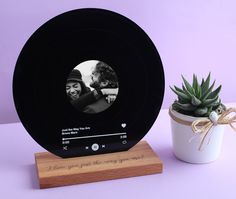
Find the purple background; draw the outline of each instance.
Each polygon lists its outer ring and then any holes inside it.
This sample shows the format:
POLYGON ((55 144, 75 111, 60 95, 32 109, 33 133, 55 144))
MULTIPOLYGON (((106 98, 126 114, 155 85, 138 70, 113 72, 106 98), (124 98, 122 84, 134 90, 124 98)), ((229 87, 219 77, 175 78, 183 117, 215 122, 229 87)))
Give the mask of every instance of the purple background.
POLYGON ((17 57, 26 41, 37 28, 51 18, 64 12, 74 9, 92 7, 108 9, 127 16, 145 30, 155 44, 161 56, 165 70, 166 80, 166 90, 163 108, 167 108, 175 98, 168 87, 173 84, 180 85, 181 81, 180 75, 183 74, 188 78, 192 78, 193 71, 200 77, 204 77, 212 70, 212 76, 217 80, 217 84, 223 84, 223 88, 221 97, 224 102, 231 102, 236 101, 236 93, 234 89, 234 81, 235 77, 234 70, 236 63, 235 55, 236 49, 236 2, 232 0, 193 0, 189 1, 185 0, 174 1, 168 0, 147 0, 143 1, 131 0, 124 1, 106 0, 59 0, 43 0, 39 1, 23 0, 19 1, 11 0, 1 0, 0 3, 0 123, 14 122, 18 120, 13 103, 12 94, 12 76, 17 57))

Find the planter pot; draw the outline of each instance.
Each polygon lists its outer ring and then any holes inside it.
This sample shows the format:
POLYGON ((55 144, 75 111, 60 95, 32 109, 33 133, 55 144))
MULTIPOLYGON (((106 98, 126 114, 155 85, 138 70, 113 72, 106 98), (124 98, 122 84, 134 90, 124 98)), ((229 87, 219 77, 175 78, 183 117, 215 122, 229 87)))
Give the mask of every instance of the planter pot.
POLYGON ((224 131, 224 125, 219 125, 213 126, 207 135, 200 150, 199 149, 201 143, 202 137, 198 134, 194 133, 190 125, 195 120, 199 119, 199 117, 193 117, 181 114, 175 111, 170 108, 171 123, 172 133, 173 151, 176 157, 181 160, 186 162, 193 163, 207 163, 211 162, 215 160, 219 157, 221 150, 222 143, 224 131), (183 125, 181 121, 187 122, 183 125))

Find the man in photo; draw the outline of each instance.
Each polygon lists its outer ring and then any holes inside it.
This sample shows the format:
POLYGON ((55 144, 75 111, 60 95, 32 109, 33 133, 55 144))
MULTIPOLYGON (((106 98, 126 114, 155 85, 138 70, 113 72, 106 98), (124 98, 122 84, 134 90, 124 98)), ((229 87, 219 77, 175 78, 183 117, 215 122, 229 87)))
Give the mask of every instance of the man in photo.
MULTIPOLYGON (((98 62, 95 67, 92 73, 91 78, 92 82, 90 83, 90 87, 94 88, 95 90, 112 89, 117 89, 118 91, 118 82, 117 77, 113 69, 109 66, 103 62, 98 62)), ((103 96, 94 102, 84 108, 83 112, 88 113, 97 113, 105 110, 111 106, 113 104, 108 102, 106 99, 106 95, 103 95, 103 96)))

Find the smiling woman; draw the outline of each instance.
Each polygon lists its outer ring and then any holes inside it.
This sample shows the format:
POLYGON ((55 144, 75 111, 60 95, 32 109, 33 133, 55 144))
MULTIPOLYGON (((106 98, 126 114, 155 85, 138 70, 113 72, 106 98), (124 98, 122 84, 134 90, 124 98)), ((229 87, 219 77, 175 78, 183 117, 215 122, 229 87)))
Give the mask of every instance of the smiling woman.
POLYGON ((67 80, 66 86, 66 90, 67 94, 70 99, 71 100, 75 100, 79 98, 82 95, 90 91, 90 89, 86 87, 85 83, 82 80, 82 76, 79 70, 74 69, 70 74, 67 80))
POLYGON ((66 91, 68 98, 69 96, 70 102, 71 100, 75 100, 77 99, 82 95, 90 91, 90 90, 85 84, 82 80, 82 76, 79 70, 74 69, 70 74, 67 80, 66 87, 66 91))
POLYGON ((74 100, 79 98, 80 94, 82 89, 80 83, 76 82, 68 82, 66 86, 67 94, 74 100))

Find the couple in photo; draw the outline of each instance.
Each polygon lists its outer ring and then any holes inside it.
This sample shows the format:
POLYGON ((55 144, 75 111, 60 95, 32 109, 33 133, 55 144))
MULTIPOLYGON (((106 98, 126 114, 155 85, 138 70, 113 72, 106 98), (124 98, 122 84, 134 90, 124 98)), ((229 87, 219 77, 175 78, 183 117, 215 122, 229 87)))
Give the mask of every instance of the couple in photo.
POLYGON ((88 88, 82 79, 82 76, 80 71, 76 69, 72 70, 67 80, 66 89, 67 95, 72 105, 79 110, 86 113, 97 113, 105 110, 110 107, 115 100, 117 96, 118 92, 118 82, 117 77, 113 69, 109 66, 103 62, 98 62, 94 68, 91 75, 91 79, 90 86, 93 89, 88 88))

